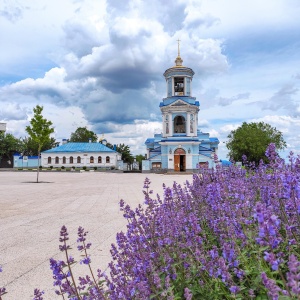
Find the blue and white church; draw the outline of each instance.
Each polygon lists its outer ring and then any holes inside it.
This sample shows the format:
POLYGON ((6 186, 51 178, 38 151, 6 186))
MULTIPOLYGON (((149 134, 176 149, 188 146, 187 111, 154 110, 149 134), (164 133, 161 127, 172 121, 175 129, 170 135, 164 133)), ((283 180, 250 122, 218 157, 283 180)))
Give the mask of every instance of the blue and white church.
POLYGON ((178 55, 175 61, 175 66, 167 69, 163 75, 165 77, 167 89, 167 97, 162 99, 159 106, 162 114, 162 133, 155 134, 153 138, 148 138, 145 143, 147 150, 147 159, 143 161, 142 168, 143 172, 192 172, 197 170, 198 166, 206 166, 211 169, 215 166, 214 159, 214 154, 217 154, 219 141, 218 138, 210 137, 209 133, 205 133, 198 129, 198 116, 200 108, 200 104, 192 94, 192 83, 194 72, 191 68, 182 65, 183 61, 180 55, 179 40, 178 42, 178 55))

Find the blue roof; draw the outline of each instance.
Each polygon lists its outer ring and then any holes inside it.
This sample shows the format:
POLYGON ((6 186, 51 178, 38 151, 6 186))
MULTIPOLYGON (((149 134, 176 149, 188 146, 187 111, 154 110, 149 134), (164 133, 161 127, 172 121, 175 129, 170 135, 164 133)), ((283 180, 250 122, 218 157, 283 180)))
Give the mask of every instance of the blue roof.
POLYGON ((94 143, 74 142, 69 142, 58 147, 50 149, 50 150, 43 151, 42 153, 50 153, 69 152, 117 152, 100 143, 94 143))
POLYGON ((217 138, 212 137, 208 139, 211 141, 209 142, 218 142, 219 144, 219 139, 217 138))
POLYGON ((226 160, 220 160, 220 161, 223 167, 224 166, 230 166, 232 163, 230 161, 226 160))

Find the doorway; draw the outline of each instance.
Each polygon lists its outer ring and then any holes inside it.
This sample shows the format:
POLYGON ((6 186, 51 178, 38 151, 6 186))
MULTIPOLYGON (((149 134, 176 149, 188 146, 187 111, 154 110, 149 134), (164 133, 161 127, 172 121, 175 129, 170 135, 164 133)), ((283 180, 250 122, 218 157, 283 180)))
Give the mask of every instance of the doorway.
POLYGON ((179 148, 175 150, 174 155, 174 171, 177 172, 185 172, 186 170, 186 154, 184 149, 180 148, 179 148))

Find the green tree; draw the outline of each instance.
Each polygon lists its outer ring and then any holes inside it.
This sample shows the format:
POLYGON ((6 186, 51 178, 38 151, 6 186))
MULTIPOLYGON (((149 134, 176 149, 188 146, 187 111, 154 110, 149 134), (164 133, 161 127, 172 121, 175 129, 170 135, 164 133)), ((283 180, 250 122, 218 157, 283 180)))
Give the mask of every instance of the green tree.
POLYGON ((124 144, 120 144, 116 146, 116 151, 120 153, 122 156, 122 160, 127 163, 132 164, 134 160, 134 158, 131 153, 130 150, 129 146, 124 144))
POLYGON ((71 133, 70 142, 89 142, 90 137, 92 142, 97 142, 98 139, 97 134, 92 131, 89 130, 85 127, 78 127, 75 132, 71 133))
MULTIPOLYGON (((32 156, 37 156, 38 154, 38 143, 35 141, 30 137, 26 137, 22 140, 23 146, 23 155, 32 156)), ((60 143, 58 142, 56 142, 55 138, 51 137, 50 136, 49 140, 45 141, 44 145, 41 148, 41 152, 54 148, 60 143)))
MULTIPOLYGON (((41 166, 40 165, 40 153, 42 148, 50 139, 50 135, 54 132, 54 128, 52 126, 52 122, 44 118, 42 114, 43 108, 43 106, 41 106, 37 105, 33 110, 34 114, 33 118, 30 121, 30 126, 26 126, 25 130, 29 135, 31 139, 35 142, 37 146, 38 162, 38 166, 41 166)), ((39 167, 37 169, 37 182, 38 184, 39 174, 39 167)))
POLYGON ((265 154, 267 147, 270 143, 274 143, 277 149, 281 150, 286 147, 286 143, 283 138, 282 133, 275 128, 268 124, 263 122, 255 123, 256 122, 248 123, 244 122, 241 126, 231 132, 228 136, 229 141, 226 144, 229 151, 228 155, 232 160, 237 161, 242 161, 242 156, 246 155, 248 161, 255 162, 257 165, 261 159, 267 161, 265 154))
POLYGON ((4 134, 6 133, 0 131, 0 163, 2 159, 6 157, 7 159, 12 161, 12 156, 14 152, 21 152, 22 150, 22 144, 21 140, 16 138, 11 134, 4 134))
POLYGON ((145 155, 143 155, 139 154, 141 155, 136 155, 136 160, 139 164, 139 168, 141 171, 142 167, 142 160, 145 160, 145 155))
MULTIPOLYGON (((133 163, 134 159, 130 151, 130 147, 128 146, 123 143, 121 144, 116 145, 116 151, 121 154, 122 157, 120 158, 125 162, 131 164, 133 163)), ((106 146, 112 149, 115 147, 111 144, 112 143, 107 142, 106 146)))

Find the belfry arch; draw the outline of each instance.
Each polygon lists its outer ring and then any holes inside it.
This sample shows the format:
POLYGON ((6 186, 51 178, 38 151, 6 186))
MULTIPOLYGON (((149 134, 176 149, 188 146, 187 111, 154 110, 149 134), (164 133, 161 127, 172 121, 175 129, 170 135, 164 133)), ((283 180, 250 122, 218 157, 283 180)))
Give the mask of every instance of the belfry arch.
POLYGON ((186 121, 184 117, 179 115, 174 118, 174 133, 186 133, 186 121))

